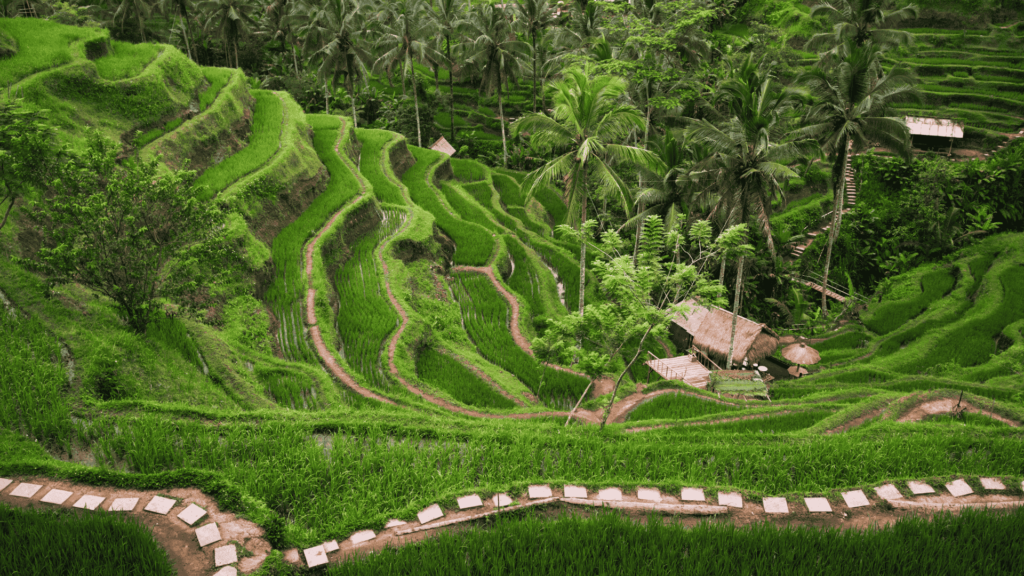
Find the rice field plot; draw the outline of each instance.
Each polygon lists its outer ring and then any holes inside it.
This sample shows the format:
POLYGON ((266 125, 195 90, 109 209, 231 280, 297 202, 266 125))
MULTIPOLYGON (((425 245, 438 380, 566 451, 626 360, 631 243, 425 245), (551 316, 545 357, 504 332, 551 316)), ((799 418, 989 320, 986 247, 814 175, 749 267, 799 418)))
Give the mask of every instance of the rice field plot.
POLYGON ((480 163, 474 160, 452 158, 450 161, 456 178, 461 181, 466 182, 478 182, 486 179, 486 167, 480 163))
POLYGON ((495 207, 492 201, 494 190, 485 180, 481 182, 469 183, 462 184, 462 188, 474 198, 479 204, 490 212, 499 223, 507 229, 513 231, 518 228, 518 222, 506 212, 495 207))
MULTIPOLYGON (((552 186, 539 186, 534 189, 533 198, 537 200, 544 208, 551 219, 552 227, 567 223, 566 220, 568 209, 557 191, 552 186)), ((528 193, 524 189, 523 194, 528 193)))
POLYGON ((833 363, 863 355, 867 352, 867 345, 872 339, 862 331, 857 330, 835 336, 825 341, 814 345, 814 349, 820 353, 821 357, 820 363, 825 364, 833 363))
POLYGON ((502 233, 506 231, 489 219, 484 211, 480 206, 466 198, 460 193, 459 186, 450 182, 441 182, 441 189, 445 198, 448 203, 464 221, 471 222, 496 233, 502 233))
POLYGON ((425 178, 428 167, 438 156, 436 152, 410 146, 411 151, 417 160, 417 164, 407 170, 401 180, 407 187, 413 201, 434 216, 436 224, 456 243, 456 251, 453 258, 456 265, 480 266, 486 264, 495 248, 495 241, 491 232, 476 224, 459 219, 449 214, 438 198, 436 188, 426 182, 425 178))
POLYGON ((519 347, 512 338, 509 328, 511 313, 507 302, 494 288, 489 279, 480 274, 468 273, 457 273, 452 288, 459 303, 465 329, 481 354, 486 359, 513 374, 546 404, 561 407, 579 398, 589 381, 585 378, 542 365, 534 358, 519 347))
POLYGON ((163 314, 157 314, 147 326, 146 337, 163 343, 173 350, 178 351, 185 359, 196 367, 199 371, 204 373, 208 371, 204 364, 197 346, 182 322, 176 318, 167 316, 163 314))
POLYGON ((284 107, 280 99, 271 91, 252 91, 256 99, 256 104, 253 119, 253 126, 248 145, 244 148, 203 172, 196 182, 196 186, 205 186, 206 190, 201 199, 208 200, 245 175, 253 172, 270 160, 278 150, 282 124, 284 120, 284 107))
POLYGON ((205 111, 216 99, 221 89, 225 87, 232 76, 232 70, 225 68, 215 68, 209 67, 203 69, 204 76, 210 84, 201 94, 199 100, 199 106, 200 112, 205 111))
POLYGON ((256 370, 257 379, 263 385, 265 394, 274 400, 279 406, 293 410, 313 410, 325 407, 323 400, 318 398, 313 381, 293 372, 259 366, 256 370))
POLYGON ((777 434, 802 430, 810 427, 833 414, 834 410, 818 409, 785 414, 780 411, 763 416, 759 415, 755 417, 717 424, 698 424, 672 427, 667 430, 670 435, 677 436, 693 435, 698 436, 713 434, 743 434, 756 435, 777 434))
POLYGON ((382 158, 386 152, 388 143, 396 137, 395 133, 383 130, 365 129, 356 129, 356 136, 362 144, 361 153, 361 159, 359 165, 360 171, 372 186, 375 195, 380 202, 398 205, 404 205, 404 200, 399 189, 385 175, 381 166, 381 161, 388 162, 389 160, 382 158))
MULTIPOLYGON (((550 244, 532 240, 528 242, 531 248, 540 255, 545 264, 552 270, 558 280, 562 283, 565 290, 564 304, 569 311, 578 311, 579 297, 579 285, 580 271, 578 260, 569 257, 560 249, 550 244)), ((588 283, 587 292, 584 297, 587 302, 591 301, 593 283, 588 283)))
POLYGON ((681 394, 662 394, 640 405, 628 415, 627 422, 660 419, 669 419, 682 420, 715 414, 739 411, 740 408, 680 393, 681 394))
POLYGON ((353 370, 363 375, 374 387, 385 388, 389 386, 383 352, 388 338, 401 322, 391 305, 386 293, 382 270, 375 255, 375 250, 398 230, 406 217, 405 212, 397 210, 386 210, 380 224, 373 230, 358 240, 351 248, 352 255, 339 267, 331 280, 339 299, 339 306, 336 318, 336 329, 342 345, 339 353, 353 370))
POLYGON ((515 206, 520 207, 524 206, 525 202, 519 183, 510 177, 503 174, 493 173, 492 180, 498 192, 502 202, 507 206, 515 206))
POLYGON ((5 88, 35 73, 57 67, 71 62, 76 56, 77 50, 72 44, 82 42, 95 41, 99 42, 109 38, 109 33, 106 29, 69 26, 34 18, 0 18, 0 28, 17 42, 18 52, 11 57, 3 60, 3 64, 0 68, 0 84, 5 88))
POLYGON ((872 331, 883 336, 895 330, 919 315, 934 301, 948 294, 956 284, 956 268, 942 268, 925 273, 920 280, 921 293, 914 297, 887 303, 876 310, 870 317, 863 320, 866 326, 872 331))
POLYGON ((139 518, 112 513, 99 509, 94 511, 62 508, 33 508, 23 509, 0 504, 0 527, 15 527, 17 537, 0 538, 0 573, 9 575, 22 574, 50 574, 103 576, 124 574, 128 572, 155 576, 173 576, 178 573, 165 549, 155 540, 151 531, 139 518))
POLYGON ((466 405, 481 408, 514 409, 516 404, 496 391, 473 372, 454 359, 431 349, 425 349, 416 359, 416 371, 419 378, 438 389, 444 391, 456 400, 466 405))
POLYGON ((112 41, 110 52, 106 55, 94 61, 100 78, 113 81, 131 78, 139 75, 159 54, 161 47, 157 44, 135 44, 128 42, 112 41))

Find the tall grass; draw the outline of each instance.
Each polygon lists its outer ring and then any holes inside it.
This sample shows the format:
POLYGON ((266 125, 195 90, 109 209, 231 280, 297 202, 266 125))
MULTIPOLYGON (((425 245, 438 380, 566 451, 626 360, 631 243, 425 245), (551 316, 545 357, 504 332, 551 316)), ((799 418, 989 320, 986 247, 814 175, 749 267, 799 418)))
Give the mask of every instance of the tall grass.
POLYGON ((708 424, 688 426, 679 426, 668 429, 668 433, 674 435, 693 435, 698 436, 710 434, 753 434, 758 435, 773 434, 803 430, 832 415, 834 411, 821 409, 802 411, 788 414, 772 413, 763 417, 757 417, 718 424, 708 424))
POLYGON ((510 235, 505 235, 505 242, 510 256, 514 263, 514 269, 507 281, 509 287, 528 303, 534 314, 540 314, 544 309, 543 298, 542 294, 543 286, 540 279, 540 274, 548 274, 547 270, 538 270, 532 259, 528 255, 524 246, 515 238, 510 235))
POLYGON ((568 210, 557 190, 550 186, 538 186, 534 193, 534 198, 542 205, 549 215, 553 225, 566 224, 566 219, 568 210))
POLYGON ((496 391, 473 372, 454 359, 431 349, 426 349, 420 353, 416 360, 416 370, 419 378, 452 396, 456 400, 466 405, 484 408, 513 409, 516 404, 496 391))
POLYGON ((486 179, 485 171, 485 167, 480 163, 474 160, 452 158, 450 161, 456 178, 465 182, 476 182, 486 179))
POLYGON ((108 37, 109 31, 99 28, 85 28, 62 25, 40 19, 28 18, 0 19, 0 27, 18 42, 18 52, 13 56, 4 60, 0 70, 0 85, 6 90, 8 84, 12 84, 34 73, 69 63, 76 56, 71 43, 108 37))
POLYGON ((95 63, 100 77, 109 80, 120 80, 134 77, 140 74, 159 53, 162 48, 157 44, 134 44, 129 42, 113 41, 109 54, 96 60, 95 63))
MULTIPOLYGON (((356 136, 362 144, 359 168, 364 177, 369 181, 377 198, 380 202, 401 205, 405 203, 399 190, 384 173, 381 166, 382 156, 385 152, 385 146, 395 137, 394 133, 382 130, 362 129, 356 129, 356 136)), ((383 159, 386 163, 389 159, 383 159)))
POLYGON ((864 324, 872 331, 881 335, 887 334, 902 326, 923 312, 931 303, 949 293, 953 288, 956 282, 953 268, 943 268, 926 273, 920 279, 921 293, 912 298, 888 303, 878 308, 870 318, 864 319, 864 324))
POLYGON ((201 112, 206 110, 216 99, 220 91, 229 81, 233 72, 230 68, 203 68, 203 73, 210 85, 207 89, 202 92, 199 99, 199 108, 201 112))
POLYGON ((206 170, 196 181, 196 185, 206 187, 203 199, 209 199, 242 177, 254 171, 271 159, 278 150, 282 124, 284 117, 284 109, 281 100, 270 91, 253 91, 256 101, 252 132, 246 147, 206 170))
POLYGON ((12 575, 49 574, 67 576, 107 576, 137 574, 174 576, 177 572, 168 554, 154 538, 150 529, 137 518, 99 510, 91 511, 59 508, 19 509, 0 503, 0 533, 5 534, 0 540, 0 574, 12 575))
POLYGON ((486 214, 480 206, 461 195, 455 184, 448 182, 441 183, 441 189, 447 202, 464 221, 471 222, 496 233, 501 233, 505 231, 498 225, 488 218, 486 214))
POLYGON ((462 184, 462 188, 470 194, 480 205, 491 213, 500 224, 509 230, 515 230, 519 227, 516 219, 510 216, 507 212, 495 207, 492 201, 492 197, 494 190, 489 183, 485 181, 462 184))
POLYGON ((493 174, 492 179, 502 201, 508 206, 524 206, 524 198, 518 183, 510 177, 502 174, 493 174))
POLYGON ((306 410, 322 408, 325 402, 318 396, 313 381, 298 374, 290 371, 258 366, 256 370, 257 378, 264 388, 263 392, 280 406, 294 410, 306 410))
POLYGON ((177 351, 189 362, 195 366, 200 372, 204 372, 204 368, 199 351, 195 343, 189 335, 185 327, 180 320, 159 313, 148 323, 146 331, 146 337, 163 343, 171 349, 177 351))
POLYGON ((688 419, 713 414, 735 411, 739 408, 714 402, 709 399, 697 398, 687 394, 663 394, 637 407, 628 417, 628 421, 638 421, 656 419, 688 419))
POLYGON ((778 527, 768 522, 739 527, 733 523, 705 522, 697 524, 670 521, 653 514, 643 524, 616 512, 603 512, 592 518, 573 515, 552 520, 539 513, 497 520, 484 527, 442 534, 417 544, 363 556, 330 567, 326 573, 334 576, 422 574, 427 565, 437 574, 557 574, 566 576, 604 574, 655 575, 756 574, 760 576, 800 574, 830 575, 863 574, 1012 574, 1018 571, 1024 550, 1017 536, 1024 530, 1024 510, 1008 512, 966 510, 957 516, 946 512, 930 518, 907 516, 890 525, 862 530, 805 526, 778 527))

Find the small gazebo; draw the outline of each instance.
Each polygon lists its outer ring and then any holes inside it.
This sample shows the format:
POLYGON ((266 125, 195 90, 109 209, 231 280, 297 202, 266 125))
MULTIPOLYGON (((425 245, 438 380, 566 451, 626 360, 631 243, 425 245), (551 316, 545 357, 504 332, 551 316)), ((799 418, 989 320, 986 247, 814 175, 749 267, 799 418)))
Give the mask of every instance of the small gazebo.
POLYGON ((964 122, 958 122, 948 119, 942 119, 915 117, 908 117, 904 118, 915 144, 921 147, 928 147, 945 146, 947 138, 949 145, 950 154, 954 139, 964 139, 964 122))

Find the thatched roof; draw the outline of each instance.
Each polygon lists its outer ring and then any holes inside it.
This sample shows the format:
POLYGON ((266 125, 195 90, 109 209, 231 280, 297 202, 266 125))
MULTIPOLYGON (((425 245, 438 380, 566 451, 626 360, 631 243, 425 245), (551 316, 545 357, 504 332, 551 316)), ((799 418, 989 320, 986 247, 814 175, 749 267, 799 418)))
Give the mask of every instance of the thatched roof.
MULTIPOLYGON (((733 316, 730 312, 717 307, 700 306, 695 301, 686 301, 692 309, 685 318, 681 315, 674 318, 674 323, 693 336, 693 346, 703 351, 724 367, 729 348, 733 316)), ((760 324, 741 316, 737 317, 736 336, 733 357, 733 366, 739 365, 745 359, 752 364, 772 354, 778 345, 778 335, 764 324, 760 324)))
POLYGON ((454 156, 456 152, 455 148, 442 136, 435 142, 435 143, 431 145, 430 149, 436 151, 444 153, 450 156, 454 156))

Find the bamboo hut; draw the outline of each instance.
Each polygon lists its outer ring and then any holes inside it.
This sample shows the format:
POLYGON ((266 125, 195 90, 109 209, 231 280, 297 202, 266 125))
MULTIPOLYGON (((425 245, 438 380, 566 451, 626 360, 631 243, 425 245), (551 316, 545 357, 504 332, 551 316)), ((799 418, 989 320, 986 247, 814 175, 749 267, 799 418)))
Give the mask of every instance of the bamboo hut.
POLYGON ((456 153, 455 149, 442 135, 436 142, 431 145, 430 149, 436 151, 446 154, 453 157, 456 153))
MULTIPOLYGON (((730 343, 733 316, 730 312, 717 307, 709 307, 701 306, 692 301, 687 301, 692 311, 685 317, 678 315, 669 326, 670 335, 678 350, 683 350, 692 347, 703 352, 723 369, 725 367, 730 343)), ((764 324, 760 324, 739 315, 737 321, 733 360, 733 367, 741 366, 744 360, 752 365, 773 354, 779 343, 779 336, 764 324)))

